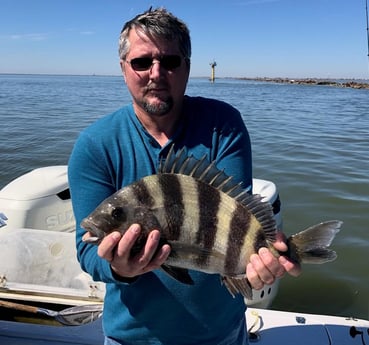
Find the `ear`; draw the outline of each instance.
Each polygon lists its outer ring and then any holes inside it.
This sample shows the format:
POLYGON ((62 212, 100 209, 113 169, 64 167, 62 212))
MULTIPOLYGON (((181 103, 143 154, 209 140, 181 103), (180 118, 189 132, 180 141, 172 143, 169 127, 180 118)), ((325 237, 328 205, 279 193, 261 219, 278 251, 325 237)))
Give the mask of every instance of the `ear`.
POLYGON ((126 82, 125 68, 124 61, 122 60, 120 60, 120 65, 123 77, 125 82, 126 82))

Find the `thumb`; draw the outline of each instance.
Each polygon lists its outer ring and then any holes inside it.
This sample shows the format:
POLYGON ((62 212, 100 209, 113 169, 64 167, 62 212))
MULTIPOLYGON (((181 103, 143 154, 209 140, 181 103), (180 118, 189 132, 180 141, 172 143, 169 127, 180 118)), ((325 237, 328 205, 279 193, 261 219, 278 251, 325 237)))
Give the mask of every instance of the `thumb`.
POLYGON ((278 251, 283 252, 287 251, 288 249, 286 242, 286 237, 284 233, 280 231, 279 230, 276 234, 276 239, 273 245, 278 251))

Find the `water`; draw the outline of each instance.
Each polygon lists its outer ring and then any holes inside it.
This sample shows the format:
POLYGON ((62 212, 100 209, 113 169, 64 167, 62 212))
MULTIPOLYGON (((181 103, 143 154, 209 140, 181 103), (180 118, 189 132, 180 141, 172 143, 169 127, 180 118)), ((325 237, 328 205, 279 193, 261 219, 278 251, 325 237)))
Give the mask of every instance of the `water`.
MULTIPOLYGON (((273 180, 278 186, 283 204, 284 230, 288 235, 323 220, 339 219, 344 221, 343 229, 338 235, 333 246, 340 256, 335 262, 319 266, 304 265, 303 274, 298 278, 286 277, 282 280, 279 293, 272 307, 283 310, 357 317, 369 319, 369 261, 367 257, 369 239, 369 91, 320 86, 293 85, 222 79, 211 85, 206 79, 191 79, 186 93, 217 98, 227 101, 240 110, 249 130, 253 145, 254 177, 273 180)), ((71 150, 79 132, 95 119, 120 107, 131 100, 121 77, 79 76, 50 76, 0 75, 0 188, 16 177, 40 166, 66 164, 71 150)))

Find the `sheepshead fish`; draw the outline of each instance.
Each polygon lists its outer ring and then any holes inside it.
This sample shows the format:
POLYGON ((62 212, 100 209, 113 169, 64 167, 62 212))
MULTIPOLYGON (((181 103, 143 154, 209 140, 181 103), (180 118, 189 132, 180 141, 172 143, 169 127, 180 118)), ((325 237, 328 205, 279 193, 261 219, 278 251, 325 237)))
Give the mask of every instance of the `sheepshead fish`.
MULTIPOLYGON (((114 231, 125 232, 132 223, 141 224, 141 234, 131 252, 132 256, 136 255, 145 245, 148 233, 155 228, 161 231, 161 244, 168 243, 171 247, 171 252, 162 269, 179 281, 186 284, 193 284, 189 269, 220 275, 225 285, 234 297, 237 292, 252 300, 252 289, 245 275, 246 265, 251 255, 263 247, 269 248, 277 258, 280 254, 273 247, 277 230, 271 205, 267 202, 263 202, 261 195, 251 195, 215 166, 215 162, 208 163, 205 156, 200 160, 188 155, 182 150, 175 154, 172 147, 166 159, 161 162, 158 173, 143 178, 121 189, 106 199, 87 217, 82 221, 81 226, 93 235, 86 242, 97 244, 108 234, 114 231)), ((328 248, 341 226, 341 221, 332 220, 318 224, 288 238, 287 243, 289 250, 284 254, 297 263, 323 263, 336 259, 336 253, 328 248)))

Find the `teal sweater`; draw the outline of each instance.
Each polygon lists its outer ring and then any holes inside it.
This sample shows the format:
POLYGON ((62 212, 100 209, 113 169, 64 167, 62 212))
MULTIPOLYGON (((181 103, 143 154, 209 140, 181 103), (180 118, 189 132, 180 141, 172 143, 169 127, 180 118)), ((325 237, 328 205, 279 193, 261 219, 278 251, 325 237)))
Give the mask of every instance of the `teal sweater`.
POLYGON ((81 241, 84 231, 79 225, 82 219, 86 216, 103 200, 119 189, 145 176, 153 174, 157 171, 159 160, 167 155, 170 146, 174 143, 177 148, 185 147, 188 153, 200 158, 206 153, 209 160, 216 160, 218 168, 225 169, 226 174, 234 176, 235 180, 243 183, 244 187, 251 190, 252 177, 250 140, 246 128, 238 111, 226 103, 203 98, 185 96, 184 115, 175 133, 166 146, 161 147, 139 122, 131 105, 126 106, 111 114, 100 119, 83 131, 78 138, 69 161, 69 178, 74 212, 77 224, 76 238, 77 252, 82 269, 89 273, 95 281, 105 281, 107 290, 104 303, 103 324, 105 335, 114 339, 123 344, 163 344, 167 345, 196 344, 219 344, 237 328, 244 319, 245 307, 241 296, 233 298, 221 283, 218 275, 189 271, 195 283, 192 287, 178 282, 160 270, 141 275, 135 282, 129 284, 118 281, 114 278, 108 262, 98 257, 96 246, 81 241))

